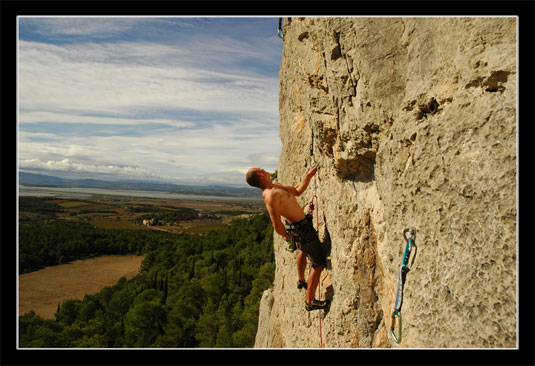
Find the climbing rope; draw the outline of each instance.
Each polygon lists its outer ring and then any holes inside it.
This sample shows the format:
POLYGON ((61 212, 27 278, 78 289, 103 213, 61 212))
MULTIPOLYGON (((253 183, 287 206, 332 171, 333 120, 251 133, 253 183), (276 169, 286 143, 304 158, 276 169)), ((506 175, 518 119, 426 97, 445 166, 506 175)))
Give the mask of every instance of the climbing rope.
MULTIPOLYGON (((316 183, 317 171, 314 177, 314 193, 309 204, 309 212, 314 218, 314 210, 316 210, 316 231, 319 236, 319 199, 317 195, 317 185, 316 183)), ((311 168, 315 160, 314 153, 314 131, 312 126, 311 128, 310 156, 310 166, 311 168)), ((318 314, 319 324, 319 328, 320 348, 323 348, 322 325, 322 319, 321 317, 322 311, 319 311, 318 314)), ((321 276, 318 284, 318 300, 322 301, 321 300, 321 276)))
MULTIPOLYGON (((318 220, 319 214, 318 215, 319 205, 319 200, 316 194, 314 194, 309 204, 308 214, 313 216, 314 218, 314 210, 316 210, 316 232, 318 232, 319 226, 319 218, 318 220), (314 203, 315 200, 315 205, 314 203)), ((318 312, 319 322, 319 332, 320 344, 320 348, 323 348, 322 325, 321 312, 318 312)), ((318 285, 318 300, 322 301, 321 300, 321 277, 320 277, 318 285)))
POLYGON ((413 247, 416 250, 411 263, 411 268, 417 253, 417 248, 414 242, 415 240, 416 230, 413 228, 408 228, 404 230, 403 234, 406 244, 401 267, 398 276, 398 285, 396 297, 394 310, 392 314, 392 323, 390 332, 395 342, 399 344, 402 338, 402 322, 401 311, 403 296, 403 291, 406 275, 411 269, 407 266, 413 247), (394 332, 396 323, 396 317, 399 319, 398 332, 397 337, 394 332), (409 237, 406 236, 408 232, 409 237))
POLYGON ((314 131, 312 126, 311 128, 311 137, 310 148, 310 152, 311 162, 314 157, 314 131))
MULTIPOLYGON (((320 348, 323 348, 323 343, 322 338, 323 340, 322 333, 322 325, 321 312, 318 312, 319 324, 319 328, 320 344, 320 348)), ((318 284, 318 295, 320 302, 321 300, 321 277, 320 280, 318 284)))

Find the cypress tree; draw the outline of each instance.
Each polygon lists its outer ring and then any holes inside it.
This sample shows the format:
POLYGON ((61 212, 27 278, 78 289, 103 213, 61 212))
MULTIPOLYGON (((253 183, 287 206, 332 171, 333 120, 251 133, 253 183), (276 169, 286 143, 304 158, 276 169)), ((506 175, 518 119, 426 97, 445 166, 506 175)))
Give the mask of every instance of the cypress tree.
POLYGON ((195 275, 195 256, 193 256, 192 264, 189 276, 190 281, 195 275))
POLYGON ((166 273, 165 284, 164 291, 164 295, 162 301, 162 302, 165 306, 167 298, 168 294, 168 273, 166 273))

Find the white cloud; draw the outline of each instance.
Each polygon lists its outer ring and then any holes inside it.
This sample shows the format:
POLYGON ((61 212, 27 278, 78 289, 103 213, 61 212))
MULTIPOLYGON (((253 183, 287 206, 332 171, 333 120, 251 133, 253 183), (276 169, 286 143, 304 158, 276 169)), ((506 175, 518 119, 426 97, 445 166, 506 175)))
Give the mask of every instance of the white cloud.
POLYGON ((27 160, 19 160, 19 169, 33 171, 50 171, 64 173, 66 172, 75 174, 78 173, 87 173, 101 177, 113 177, 116 179, 124 178, 159 179, 165 178, 156 174, 155 174, 149 170, 134 166, 100 165, 86 165, 74 162, 69 159, 64 159, 60 161, 42 161, 38 159, 31 159, 27 160))
POLYGON ((136 26, 143 19, 139 18, 125 18, 103 17, 65 17, 21 17, 22 21, 38 26, 38 32, 45 35, 78 35, 93 36, 104 35, 108 36, 111 34, 124 32, 136 26))
POLYGON ((130 118, 118 117, 112 115, 103 117, 99 116, 91 116, 69 112, 62 113, 54 112, 37 111, 35 112, 24 112, 20 114, 19 123, 65 123, 78 124, 82 123, 93 124, 120 125, 146 125, 161 124, 176 128, 193 127, 195 123, 188 121, 167 119, 145 118, 138 118, 134 117, 130 118))
MULTIPOLYGON (((208 37, 201 33, 194 32, 174 44, 146 40, 133 42, 126 37, 117 42, 82 39, 82 43, 73 42, 56 44, 26 40, 19 40, 18 64, 19 100, 19 159, 21 168, 62 172, 86 172, 93 175, 112 174, 123 177, 172 179, 178 177, 185 179, 233 180, 241 184, 243 170, 251 164, 266 167, 276 167, 276 151, 280 150, 278 131, 278 76, 242 66, 248 63, 260 63, 267 59, 272 63, 281 55, 273 54, 273 44, 233 39, 224 34, 208 37)), ((125 32, 149 21, 143 18, 132 21, 62 21, 51 19, 39 23, 42 34, 91 36, 125 32)), ((184 19, 179 26, 190 26, 190 19, 184 19)))
MULTIPOLYGON (((171 130, 164 133, 148 130, 141 136, 86 136, 50 139, 51 134, 20 132, 19 141, 19 158, 26 164, 36 157, 41 161, 47 161, 49 165, 25 165, 26 168, 52 169, 55 165, 69 167, 79 164, 81 170, 82 166, 89 165, 88 173, 97 171, 91 167, 96 165, 139 166, 151 171, 146 178, 151 178, 156 175, 169 178, 183 176, 201 176, 232 171, 243 173, 252 166, 261 166, 268 170, 275 170, 278 164, 278 154, 274 151, 280 151, 280 147, 272 144, 277 138, 276 131, 271 131, 264 126, 260 130, 256 124, 251 127, 238 121, 227 126, 215 125, 202 129, 171 130), (262 152, 263 148, 272 152, 262 152), (68 158, 69 165, 63 161, 68 158), (44 142, 39 140, 45 138, 44 142)), ((138 178, 143 171, 135 170, 133 176, 138 178)), ((126 174, 128 170, 122 169, 121 173, 126 174)))
POLYGON ((193 175, 186 177, 182 177, 178 179, 173 179, 172 182, 178 184, 197 185, 195 184, 210 185, 229 185, 233 186, 240 187, 248 186, 245 180, 245 174, 235 171, 230 171, 226 172, 217 172, 206 174, 193 175))
POLYGON ((229 164, 230 169, 242 175, 245 175, 249 169, 255 167, 259 167, 264 169, 270 172, 274 172, 278 167, 279 156, 278 153, 272 152, 259 152, 247 156, 245 160, 241 160, 231 161, 229 164))
POLYGON ((20 106, 22 110, 59 111, 87 111, 113 113, 124 112, 133 106, 139 108, 156 108, 193 109, 202 111, 229 112, 250 112, 276 114, 277 110, 272 107, 278 102, 278 81, 274 78, 255 76, 249 76, 237 73, 205 70, 169 64, 179 51, 170 46, 127 43, 108 45, 91 43, 61 46, 22 41, 19 44, 19 86, 20 106), (156 52, 156 55, 149 60, 155 60, 153 65, 143 64, 143 59, 156 52))

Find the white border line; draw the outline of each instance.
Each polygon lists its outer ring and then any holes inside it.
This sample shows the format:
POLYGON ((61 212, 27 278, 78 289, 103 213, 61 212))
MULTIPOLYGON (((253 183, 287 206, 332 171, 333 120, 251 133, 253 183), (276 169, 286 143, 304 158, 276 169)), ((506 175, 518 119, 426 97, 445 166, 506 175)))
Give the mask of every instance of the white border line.
MULTIPOLYGON (((308 18, 516 18, 516 140, 516 256, 516 347, 488 348, 405 348, 401 347, 391 348, 293 348, 253 348, 253 350, 319 350, 328 349, 353 351, 396 350, 400 349, 419 350, 499 350, 519 349, 519 284, 520 280, 519 271, 519 212, 518 208, 519 196, 519 84, 519 16, 507 15, 477 16, 470 15, 440 16, 411 15, 395 16, 380 16, 376 15, 364 16, 304 16, 308 18)), ((17 128, 16 181, 17 186, 16 191, 16 217, 17 221, 16 228, 16 293, 17 314, 16 331, 17 335, 16 344, 16 350, 135 350, 245 350, 250 348, 19 348, 19 341, 19 283, 19 191, 18 162, 19 136, 18 132, 19 126, 19 70, 18 66, 19 56, 19 18, 26 18, 277 18, 289 16, 250 16, 246 15, 234 16, 175 16, 171 15, 165 16, 89 16, 45 16, 41 15, 31 16, 17 16, 16 42, 17 46, 16 52, 17 64, 16 78, 17 84, 16 90, 17 110, 16 114, 17 118, 16 124, 17 128)), ((294 14, 290 17, 299 17, 294 14)))

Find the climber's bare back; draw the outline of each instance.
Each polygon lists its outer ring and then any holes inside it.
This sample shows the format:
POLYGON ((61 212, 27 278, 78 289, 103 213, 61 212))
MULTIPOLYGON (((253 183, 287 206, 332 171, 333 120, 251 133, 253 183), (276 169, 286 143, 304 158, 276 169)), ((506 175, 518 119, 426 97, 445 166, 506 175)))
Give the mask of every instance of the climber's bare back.
POLYGON ((274 183, 274 187, 270 189, 265 189, 262 196, 267 206, 278 207, 278 213, 293 223, 303 220, 305 215, 295 196, 292 192, 296 188, 284 186, 278 183, 274 183))

